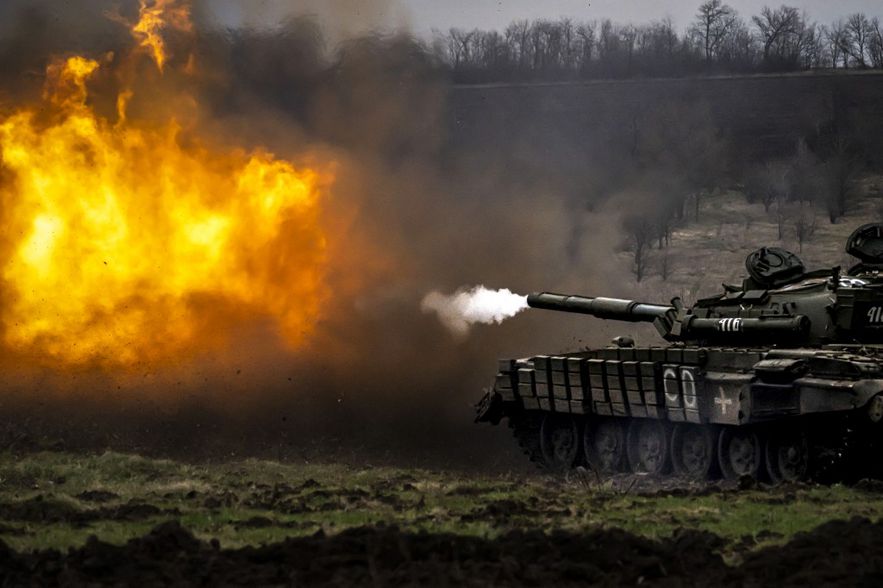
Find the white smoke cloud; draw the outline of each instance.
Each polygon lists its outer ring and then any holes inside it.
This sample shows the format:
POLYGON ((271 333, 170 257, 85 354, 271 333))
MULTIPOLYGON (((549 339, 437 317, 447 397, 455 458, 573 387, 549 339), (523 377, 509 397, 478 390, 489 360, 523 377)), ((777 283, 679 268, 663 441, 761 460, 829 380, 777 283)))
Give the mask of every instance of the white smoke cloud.
POLYGON ((462 288, 449 296, 433 290, 422 299, 421 307, 424 312, 436 312, 443 324, 455 334, 466 335, 473 324, 480 323, 484 324, 501 323, 504 319, 512 317, 528 307, 527 297, 512 292, 508 289, 490 290, 483 286, 477 286, 470 289, 462 288))

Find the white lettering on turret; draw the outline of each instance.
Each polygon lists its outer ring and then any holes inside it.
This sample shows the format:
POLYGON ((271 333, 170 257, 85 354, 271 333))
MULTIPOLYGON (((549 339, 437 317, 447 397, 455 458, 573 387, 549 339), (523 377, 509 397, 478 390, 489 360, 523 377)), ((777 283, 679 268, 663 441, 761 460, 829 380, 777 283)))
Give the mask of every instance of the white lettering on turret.
POLYGON ((722 332, 742 332, 742 318, 727 318, 725 319, 720 319, 718 322, 718 330, 722 332))
POLYGON ((869 324, 883 324, 883 306, 875 306, 870 308, 867 314, 869 324))

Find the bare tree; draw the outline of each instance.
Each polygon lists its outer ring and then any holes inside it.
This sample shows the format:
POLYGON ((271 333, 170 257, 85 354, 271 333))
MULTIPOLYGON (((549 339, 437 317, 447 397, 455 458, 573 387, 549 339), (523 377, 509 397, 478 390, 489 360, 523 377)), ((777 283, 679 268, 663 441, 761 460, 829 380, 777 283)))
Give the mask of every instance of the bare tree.
POLYGON ((820 202, 824 200, 825 188, 825 181, 821 172, 823 166, 816 154, 812 152, 806 142, 802 140, 798 144, 796 153, 787 167, 787 192, 789 200, 794 201, 820 202))
POLYGON ((508 45, 519 68, 525 69, 530 62, 530 48, 529 44, 530 24, 527 20, 518 20, 510 24, 504 31, 504 36, 508 45))
POLYGON ((456 68, 462 64, 471 64, 471 44, 476 31, 465 31, 455 28, 451 28, 449 32, 449 54, 452 65, 456 68))
POLYGON ((753 72, 759 69, 789 71, 822 67, 883 67, 883 30, 878 19, 856 13, 829 26, 819 26, 811 22, 805 13, 792 6, 765 7, 747 23, 724 0, 706 0, 699 8, 693 22, 683 35, 679 35, 670 19, 643 24, 618 24, 608 19, 600 22, 579 23, 567 18, 557 20, 513 21, 503 32, 451 28, 445 33, 435 33, 431 49, 453 70, 457 81, 493 81, 542 79, 563 80, 576 78, 684 75, 701 71, 753 72))
POLYGON ((562 18, 557 24, 559 32, 560 47, 559 52, 559 58, 561 67, 566 71, 573 71, 578 61, 578 51, 575 43, 576 37, 576 33, 575 26, 572 20, 568 18, 562 18))
POLYGON ((745 181, 745 191, 747 199, 752 202, 762 202, 765 212, 769 213, 774 204, 787 199, 788 185, 788 166, 781 162, 768 162, 751 171, 745 181))
POLYGON ((675 72, 676 59, 681 45, 681 41, 670 18, 638 28, 637 49, 638 58, 641 62, 642 69, 651 75, 670 74, 675 72))
POLYGON ((660 45, 661 51, 668 59, 673 59, 676 51, 680 43, 677 33, 674 28, 674 24, 671 18, 666 18, 654 25, 657 38, 661 41, 660 45))
POLYGON ((733 8, 719 0, 709 0, 700 6, 690 31, 698 38, 702 48, 706 64, 710 64, 717 55, 721 46, 738 21, 737 13, 733 8))
POLYGON ((638 283, 644 278, 646 269, 647 255, 652 240, 653 232, 653 226, 651 221, 643 214, 636 214, 626 217, 623 224, 627 237, 627 246, 633 257, 633 272, 638 283))
POLYGON ((626 57, 625 71, 625 75, 632 75, 633 67, 634 56, 638 34, 638 30, 633 24, 620 28, 621 45, 624 49, 626 57))
POLYGON ((825 40, 829 59, 832 68, 837 68, 840 64, 846 69, 849 65, 849 56, 845 49, 849 43, 849 39, 845 24, 841 21, 836 21, 829 27, 822 27, 822 35, 825 40))
POLYGON ((720 65, 733 71, 751 70, 755 65, 757 50, 755 38, 743 20, 737 18, 728 34, 723 40, 718 51, 717 60, 720 65))
POLYGON ((783 5, 777 9, 772 9, 768 7, 763 8, 760 15, 751 18, 758 29, 763 46, 763 57, 765 61, 770 59, 771 54, 775 52, 781 54, 783 46, 787 47, 791 37, 798 33, 800 15, 796 8, 783 5))
POLYGON ((653 109, 641 112, 637 122, 636 160, 638 164, 649 169, 664 171, 678 182, 676 204, 672 208, 680 219, 685 216, 688 202, 693 204, 694 214, 697 218, 700 212, 702 197, 716 189, 726 172, 728 143, 716 124, 709 105, 705 104, 686 105, 676 100, 662 102, 653 109))
POLYGON ((800 64, 808 44, 815 36, 815 26, 808 24, 806 16, 794 7, 784 5, 776 9, 763 7, 760 15, 751 18, 757 28, 762 45, 763 62, 768 68, 777 69, 796 69, 800 64))
POLYGON ((773 209, 775 214, 775 218, 777 229, 777 236, 779 241, 784 241, 786 223, 789 217, 789 209, 786 196, 783 194, 779 194, 775 199, 773 209))
POLYGON ((832 140, 830 155, 825 162, 823 168, 827 186, 825 197, 830 223, 835 223, 847 212, 852 198, 855 194, 861 167, 860 159, 854 152, 848 141, 841 136, 835 136, 832 140))
POLYGON ((817 215, 812 201, 801 200, 793 209, 790 215, 799 247, 799 252, 802 254, 804 243, 813 236, 817 227, 817 215))
POLYGON ((879 18, 875 17, 870 22, 870 27, 869 54, 871 61, 871 66, 878 69, 883 68, 883 30, 881 30, 881 26, 879 18))
POLYGON ((596 40, 595 38, 596 30, 596 23, 583 23, 578 26, 576 30, 576 35, 579 41, 579 62, 581 71, 586 71, 590 66, 593 60, 596 40))
POLYGON ((503 36, 496 31, 479 31, 474 38, 474 61, 476 66, 485 70, 495 77, 502 77, 511 66, 512 60, 510 49, 503 36))
POLYGON ((868 54, 868 49, 872 35, 871 24, 867 17, 862 13, 856 13, 849 16, 845 24, 846 36, 843 50, 852 60, 857 67, 863 68, 867 68, 868 54))
POLYGON ((826 66, 824 41, 821 27, 814 23, 812 23, 807 26, 802 44, 801 62, 797 66, 802 69, 815 69, 826 66))
POLYGON ((676 199, 672 198, 668 206, 658 212, 653 220, 655 235, 657 242, 657 248, 661 250, 670 246, 673 231, 676 219, 676 212, 675 207, 676 203, 676 199))
POLYGON ((670 257, 668 251, 664 251, 660 256, 659 263, 660 276, 663 281, 667 281, 670 276, 671 267, 670 266, 670 257))
POLYGON ((612 21, 606 19, 601 23, 598 35, 597 50, 599 63, 602 73, 609 75, 613 75, 619 73, 619 63, 621 60, 621 39, 618 28, 612 21))

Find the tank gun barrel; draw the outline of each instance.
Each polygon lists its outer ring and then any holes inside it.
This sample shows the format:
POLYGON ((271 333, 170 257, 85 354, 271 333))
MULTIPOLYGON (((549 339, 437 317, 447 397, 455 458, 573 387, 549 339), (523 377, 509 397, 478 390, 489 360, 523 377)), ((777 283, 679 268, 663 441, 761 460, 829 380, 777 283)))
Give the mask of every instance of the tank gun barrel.
POLYGON ((764 339, 768 341, 787 341, 805 337, 811 328, 811 320, 804 315, 744 317, 728 317, 724 316, 702 317, 685 311, 682 306, 668 305, 651 304, 622 299, 568 295, 543 292, 529 295, 527 300, 529 307, 564 312, 586 314, 600 318, 628 322, 646 322, 654 324, 661 336, 670 341, 687 341, 726 342, 764 339))
POLYGON ((598 297, 587 297, 543 292, 530 294, 527 300, 529 306, 533 308, 591 315, 603 319, 610 319, 631 322, 652 322, 659 318, 665 317, 667 313, 675 311, 674 307, 667 305, 648 304, 622 299, 598 297))

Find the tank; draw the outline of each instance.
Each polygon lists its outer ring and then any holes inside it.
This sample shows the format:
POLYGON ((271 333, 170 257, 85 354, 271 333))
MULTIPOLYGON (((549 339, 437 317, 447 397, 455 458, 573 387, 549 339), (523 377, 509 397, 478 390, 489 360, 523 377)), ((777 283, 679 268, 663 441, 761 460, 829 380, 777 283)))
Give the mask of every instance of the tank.
POLYGON ((879 475, 877 450, 883 431, 883 224, 868 224, 857 229, 848 240, 846 250, 859 261, 845 273, 838 267, 808 272, 796 254, 774 247, 759 248, 746 259, 747 276, 740 285, 723 285, 723 292, 689 307, 676 298, 667 304, 541 292, 527 297, 530 308, 580 314, 607 320, 653 323, 663 342, 641 346, 628 337, 617 337, 610 346, 566 353, 500 360, 495 381, 478 404, 476 421, 497 424, 506 420, 523 452, 542 467, 557 471, 584 466, 604 475, 624 472, 698 479, 750 477, 774 483, 811 479, 832 480, 879 475))

